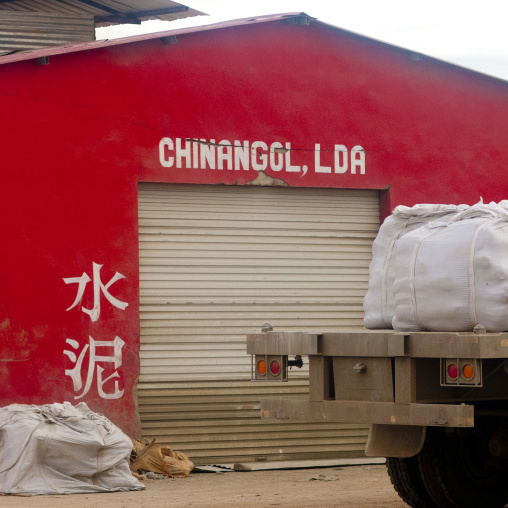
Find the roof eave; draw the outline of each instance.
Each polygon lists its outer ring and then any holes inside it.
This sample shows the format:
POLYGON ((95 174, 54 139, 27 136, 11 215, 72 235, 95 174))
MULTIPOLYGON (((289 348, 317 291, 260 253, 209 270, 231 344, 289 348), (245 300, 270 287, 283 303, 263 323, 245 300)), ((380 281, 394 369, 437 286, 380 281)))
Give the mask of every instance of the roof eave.
POLYGON ((387 47, 424 57, 428 59, 483 76, 507 84, 508 80, 472 69, 406 48, 374 38, 321 21, 302 12, 292 12, 290 13, 268 15, 232 20, 211 24, 132 36, 110 40, 101 40, 47 48, 40 50, 11 54, 0 57, 0 65, 33 59, 96 49, 156 39, 163 39, 169 37, 206 31, 279 21, 283 20, 286 23, 292 23, 291 19, 305 19, 305 24, 314 23, 387 47))

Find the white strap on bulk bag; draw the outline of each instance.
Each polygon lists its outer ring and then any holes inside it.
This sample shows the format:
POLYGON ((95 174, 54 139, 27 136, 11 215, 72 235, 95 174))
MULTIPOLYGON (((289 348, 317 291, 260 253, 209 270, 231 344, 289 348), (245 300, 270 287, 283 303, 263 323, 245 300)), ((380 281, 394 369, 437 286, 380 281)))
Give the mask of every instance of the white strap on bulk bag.
POLYGON ((384 315, 388 300, 388 292, 391 290, 387 287, 386 280, 386 274, 389 268, 391 253, 395 241, 405 229, 407 221, 399 218, 392 215, 387 218, 381 226, 377 236, 372 247, 372 260, 369 267, 369 287, 366 295, 364 299, 364 327, 372 329, 389 328, 391 325, 385 322, 384 315))
POLYGON ((468 264, 469 286, 469 308, 471 324, 471 329, 472 329, 479 324, 476 309, 476 289, 475 266, 475 257, 476 245, 478 237, 484 228, 491 225, 492 221, 496 220, 496 217, 492 217, 479 226, 473 236, 470 247, 468 264))
POLYGON ((393 248, 396 242, 404 232, 406 229, 407 223, 400 228, 398 234, 391 239, 385 258, 381 274, 381 312, 384 328, 391 328, 392 324, 391 323, 393 312, 389 311, 390 304, 389 302, 391 294, 391 285, 389 286, 387 282, 387 277, 392 259, 393 248))
POLYGON ((437 223, 428 223, 427 228, 432 230, 429 233, 419 238, 414 247, 411 258, 409 269, 409 291, 411 300, 412 312, 415 321, 420 330, 425 330, 425 325, 420 320, 418 314, 418 309, 416 297, 416 264, 421 246, 425 240, 435 235, 447 227, 447 224, 437 223))

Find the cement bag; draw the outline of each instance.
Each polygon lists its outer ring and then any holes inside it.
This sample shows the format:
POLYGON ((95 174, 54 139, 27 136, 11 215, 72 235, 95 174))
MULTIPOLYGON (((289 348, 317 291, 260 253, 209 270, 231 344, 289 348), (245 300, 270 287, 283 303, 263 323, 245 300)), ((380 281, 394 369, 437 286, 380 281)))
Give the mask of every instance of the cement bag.
POLYGON ((12 494, 63 494, 139 490, 144 488, 143 484, 132 476, 129 466, 129 458, 132 448, 132 441, 105 417, 91 411, 84 402, 75 407, 66 402, 40 406, 15 404, 0 409, 0 492, 12 494))
POLYGON ((499 331, 508 330, 508 222, 508 214, 505 206, 491 205, 476 205, 458 215, 451 223, 431 222, 407 234, 398 241, 394 250, 396 261, 396 274, 393 286, 396 308, 392 324, 394 329, 400 331, 470 331, 478 324, 482 324, 489 331, 499 331))
POLYGON ((161 446, 154 440, 150 443, 132 439, 133 447, 133 452, 131 455, 131 461, 130 468, 133 473, 140 474, 144 474, 148 472, 152 472, 172 478, 182 478, 188 476, 194 467, 194 465, 184 453, 172 450, 169 446, 161 446))
POLYGON ((402 236, 427 223, 434 220, 449 221, 459 213, 467 209, 467 205, 418 204, 412 207, 399 206, 394 209, 393 214, 384 221, 373 244, 372 252, 373 256, 369 269, 369 287, 364 302, 364 326, 369 329, 381 329, 392 328, 392 320, 395 313, 395 301, 392 288, 395 277, 395 261, 393 250, 396 243, 402 236))

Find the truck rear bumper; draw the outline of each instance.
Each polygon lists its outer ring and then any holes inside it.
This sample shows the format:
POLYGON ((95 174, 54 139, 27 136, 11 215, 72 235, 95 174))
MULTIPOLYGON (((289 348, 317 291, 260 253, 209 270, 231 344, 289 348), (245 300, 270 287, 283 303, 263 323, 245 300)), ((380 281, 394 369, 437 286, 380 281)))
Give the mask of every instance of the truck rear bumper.
POLYGON ((407 425, 418 426, 463 427, 474 427, 474 406, 470 405, 436 404, 420 404, 416 403, 406 404, 383 402, 345 401, 330 400, 320 401, 308 401, 300 399, 271 399, 262 401, 261 406, 262 419, 295 420, 317 422, 331 422, 369 424, 407 425))

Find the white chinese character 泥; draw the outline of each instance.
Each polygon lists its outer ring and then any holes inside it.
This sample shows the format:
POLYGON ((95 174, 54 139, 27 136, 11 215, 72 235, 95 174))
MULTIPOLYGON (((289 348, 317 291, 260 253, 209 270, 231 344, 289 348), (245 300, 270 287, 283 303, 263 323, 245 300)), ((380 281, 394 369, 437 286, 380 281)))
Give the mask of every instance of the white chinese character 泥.
MULTIPOLYGON (((103 388, 105 383, 114 378, 120 378, 117 370, 105 379, 103 379, 104 368, 97 364, 100 362, 113 363, 116 370, 122 365, 122 349, 125 343, 118 335, 113 341, 95 341, 90 335, 89 343, 84 346, 78 358, 73 351, 68 350, 64 350, 64 354, 75 364, 74 368, 65 370, 65 375, 70 376, 73 382, 74 391, 79 392, 83 386, 81 374, 82 366, 86 352, 89 350, 89 356, 88 369, 85 386, 81 394, 74 397, 76 399, 81 399, 88 393, 91 387, 95 369, 97 372, 97 387, 100 397, 107 399, 117 399, 123 396, 124 390, 119 390, 118 379, 114 380, 114 389, 113 393, 106 393, 103 388), (97 348, 113 348, 112 355, 105 356, 97 354, 97 348)), ((77 341, 67 338, 66 343, 76 350, 80 347, 77 341)))

